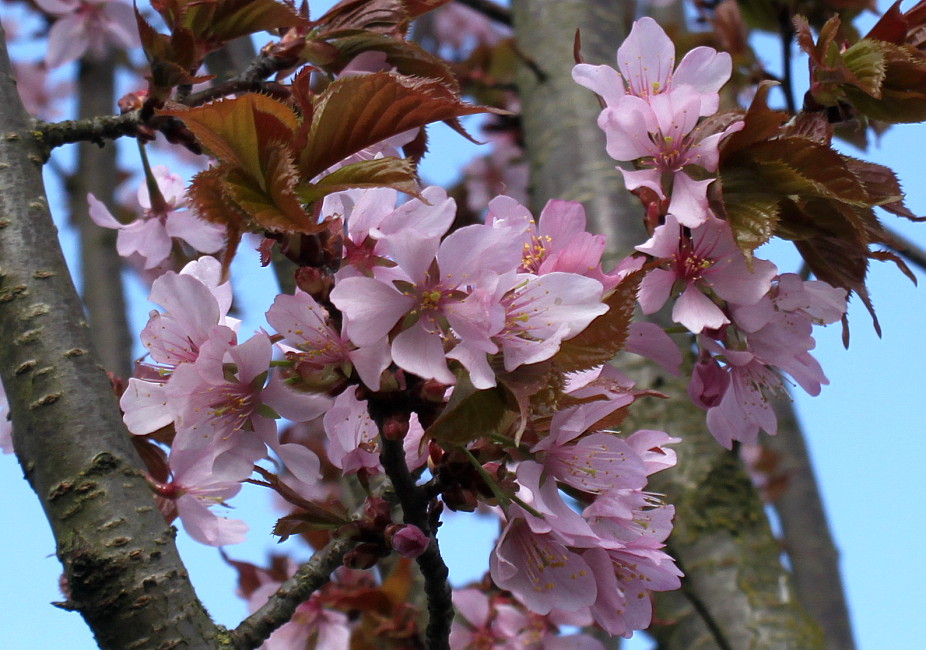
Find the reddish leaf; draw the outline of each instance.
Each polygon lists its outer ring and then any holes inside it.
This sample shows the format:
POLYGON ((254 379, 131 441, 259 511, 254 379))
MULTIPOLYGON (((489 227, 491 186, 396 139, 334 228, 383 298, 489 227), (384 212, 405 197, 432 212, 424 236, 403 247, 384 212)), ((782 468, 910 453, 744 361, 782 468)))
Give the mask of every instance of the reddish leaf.
POLYGON ((762 82, 758 87, 752 102, 743 117, 744 123, 744 128, 725 138, 720 145, 721 159, 732 155, 744 148, 755 143, 767 140, 778 134, 782 126, 789 118, 788 114, 782 111, 775 111, 768 108, 767 103, 767 97, 769 89, 776 84, 772 82, 762 82))
POLYGON ((171 115, 181 120, 207 150, 220 161, 241 169, 254 179, 263 179, 263 174, 260 167, 262 142, 290 142, 297 125, 297 117, 289 107, 265 95, 249 93, 233 99, 222 100, 188 110, 159 111, 160 114, 171 115))
POLYGON ((212 3, 198 2, 190 4, 183 20, 197 36, 207 38, 216 47, 225 42, 250 34, 284 28, 307 26, 307 21, 297 13, 292 5, 271 0, 216 0, 212 3))
POLYGON ((603 301, 609 306, 609 310, 591 322, 588 327, 576 336, 563 342, 559 351, 553 358, 556 367, 563 372, 575 372, 594 368, 610 360, 623 348, 633 314, 637 293, 645 271, 638 270, 625 277, 621 282, 603 301))
POLYGON ((447 64, 417 44, 368 31, 353 31, 333 38, 329 37, 328 42, 335 47, 338 55, 329 67, 338 74, 353 58, 364 52, 373 51, 382 52, 386 57, 386 61, 395 68, 398 73, 405 75, 439 80, 454 92, 459 94, 459 87, 455 77, 447 64))
POLYGON ((194 176, 188 189, 187 193, 194 210, 199 217, 207 221, 234 228, 238 230, 242 229, 247 220, 247 216, 229 197, 224 182, 229 170, 226 166, 219 165, 200 172, 194 176))
POLYGON ((322 26, 321 35, 326 36, 330 33, 342 30, 364 29, 381 33, 391 33, 398 32, 403 33, 407 26, 409 15, 399 0, 341 0, 320 18, 312 23, 313 26, 322 26))
POLYGON ((904 195, 895 173, 887 167, 873 163, 844 156, 846 162, 848 166, 864 185, 866 190, 873 200, 873 204, 887 211, 914 221, 924 221, 926 217, 918 217, 905 206, 903 201, 904 195))
POLYGON ((311 178, 352 154, 395 135, 438 121, 451 121, 459 116, 492 111, 492 109, 464 104, 452 91, 438 81, 408 78, 392 73, 374 73, 341 78, 331 84, 317 101, 308 136, 308 146, 303 150, 299 162, 305 178, 311 178))
POLYGON ((230 171, 225 180, 225 185, 230 196, 234 201, 257 225, 266 230, 281 232, 299 232, 309 234, 321 231, 326 227, 304 209, 295 191, 299 179, 291 153, 286 145, 280 143, 265 146, 261 162, 262 182, 258 183, 254 178, 237 169, 230 171))

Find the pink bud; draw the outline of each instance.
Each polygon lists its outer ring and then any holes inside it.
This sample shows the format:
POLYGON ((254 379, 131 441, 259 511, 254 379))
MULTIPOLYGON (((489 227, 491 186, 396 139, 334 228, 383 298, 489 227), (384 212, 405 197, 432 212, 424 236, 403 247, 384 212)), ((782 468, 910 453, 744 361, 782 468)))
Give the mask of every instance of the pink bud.
POLYGON ((717 406, 726 392, 730 382, 729 374, 722 368, 714 358, 705 354, 694 366, 691 379, 688 386, 688 394, 693 403, 700 408, 707 409, 717 406))
POLYGON ((417 526, 411 525, 400 525, 391 535, 391 540, 387 532, 387 538, 390 542, 393 549, 402 556, 408 558, 414 558, 420 555, 427 549, 430 539, 417 526))

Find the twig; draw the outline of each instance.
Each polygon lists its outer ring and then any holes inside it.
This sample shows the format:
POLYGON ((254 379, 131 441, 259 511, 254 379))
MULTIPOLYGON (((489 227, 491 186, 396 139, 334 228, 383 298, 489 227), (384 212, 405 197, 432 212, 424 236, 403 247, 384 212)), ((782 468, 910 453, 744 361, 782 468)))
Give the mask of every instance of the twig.
POLYGON ((429 618, 426 634, 427 647, 432 650, 449 649, 449 637, 453 613, 451 590, 448 580, 449 571, 441 556, 437 540, 428 518, 428 506, 429 498, 426 492, 417 486, 405 463, 402 441, 388 440, 381 436, 381 461, 390 479, 403 511, 404 523, 415 525, 430 537, 429 547, 416 559, 424 579, 429 618))
POLYGON ((926 251, 906 237, 891 229, 886 229, 891 239, 888 244, 891 248, 923 271, 926 271, 926 251))
POLYGON ((512 20, 510 12, 508 9, 490 0, 456 0, 461 4, 470 8, 478 12, 487 18, 502 25, 512 26, 512 20))
POLYGON ((231 646, 237 650, 251 650, 259 646, 278 628, 290 620, 297 607, 328 581, 331 573, 341 565, 343 557, 355 543, 347 538, 335 538, 303 564, 292 577, 285 581, 263 606, 239 624, 230 634, 231 646))
POLYGON ((796 111, 796 105, 794 95, 792 72, 792 57, 791 50, 795 33, 790 10, 786 7, 782 9, 779 17, 782 54, 782 89, 785 96, 786 106, 789 113, 793 115, 796 111))
POLYGON ((106 140, 114 140, 124 136, 134 135, 141 124, 140 111, 136 110, 120 115, 101 116, 89 119, 72 120, 50 123, 36 120, 33 125, 33 131, 47 156, 53 148, 67 144, 90 141, 102 146, 106 140))

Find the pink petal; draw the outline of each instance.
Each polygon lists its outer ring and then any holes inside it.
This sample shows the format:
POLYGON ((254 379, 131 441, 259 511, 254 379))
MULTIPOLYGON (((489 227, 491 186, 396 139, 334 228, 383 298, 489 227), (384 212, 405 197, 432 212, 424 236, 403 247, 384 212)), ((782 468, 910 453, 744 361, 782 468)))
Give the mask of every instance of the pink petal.
POLYGON ((699 333, 704 329, 717 329, 730 322, 721 309, 705 295, 694 286, 690 284, 677 299, 673 308, 672 315, 673 320, 681 324, 694 333, 699 333))

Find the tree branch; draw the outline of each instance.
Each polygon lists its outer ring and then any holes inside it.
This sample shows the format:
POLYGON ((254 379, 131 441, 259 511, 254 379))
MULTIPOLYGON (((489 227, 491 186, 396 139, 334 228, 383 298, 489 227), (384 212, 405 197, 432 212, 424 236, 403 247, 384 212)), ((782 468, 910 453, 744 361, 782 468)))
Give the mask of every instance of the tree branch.
POLYGON ((779 399, 773 404, 778 421, 778 435, 763 439, 762 445, 777 455, 776 473, 786 474, 786 487, 775 499, 773 504, 782 526, 784 546, 789 558, 798 599, 823 630, 826 646, 830 650, 852 650, 855 646, 839 568, 839 553, 831 536, 824 507, 804 438, 791 401, 786 399, 779 399))
POLYGON ((82 142, 92 142, 102 147, 107 140, 113 140, 126 136, 135 136, 141 123, 140 111, 136 110, 120 115, 109 115, 77 120, 68 120, 51 123, 36 120, 33 126, 33 134, 42 148, 43 160, 47 158, 52 149, 67 144, 82 142))
MULTIPOLYGON (((430 539, 427 549, 416 559, 424 579, 429 616, 426 634, 427 647, 431 650, 449 649, 449 635, 454 614, 451 589, 448 581, 449 571, 441 556, 435 530, 429 520, 428 511, 429 495, 418 486, 406 466, 402 442, 387 439, 380 435, 382 448, 380 457, 384 468, 391 481, 403 511, 404 523, 418 526, 430 539)), ((382 431, 381 421, 377 421, 378 425, 382 431)))
POLYGON ((17 94, 5 45, 0 43, 0 164, 0 330, 10 338, 0 348, 0 375, 10 403, 15 451, 27 479, 41 501, 57 541, 57 555, 64 565, 69 608, 79 611, 93 631, 101 649, 170 647, 217 648, 219 633, 195 595, 173 541, 173 534, 157 510, 129 440, 107 378, 90 352, 90 338, 80 303, 63 258, 41 180, 43 152, 17 94))
POLYGON ((460 4, 469 7, 489 19, 500 24, 511 27, 512 23, 510 11, 504 7, 490 0, 456 0, 460 4))
MULTIPOLYGON (((78 146, 77 168, 66 184, 69 193, 70 219, 79 232, 80 242, 81 294, 87 310, 93 349, 106 369, 122 377, 129 377, 133 371, 131 355, 132 339, 129 332, 122 281, 122 261, 116 249, 116 232, 96 225, 90 218, 87 194, 91 193, 106 205, 114 201, 115 180, 118 176, 115 144, 100 149, 85 141, 78 146)), ((85 119, 111 111, 115 103, 114 88, 114 54, 100 60, 81 61, 78 82, 78 114, 85 119)))
POLYGON ((330 574, 340 566, 344 556, 355 543, 348 538, 334 538, 322 549, 314 554, 311 559, 302 565, 292 577, 285 581, 263 606, 240 623, 236 629, 230 632, 231 646, 236 650, 251 650, 261 645, 278 628, 290 620, 298 606, 304 602, 317 590, 329 580, 330 574))

